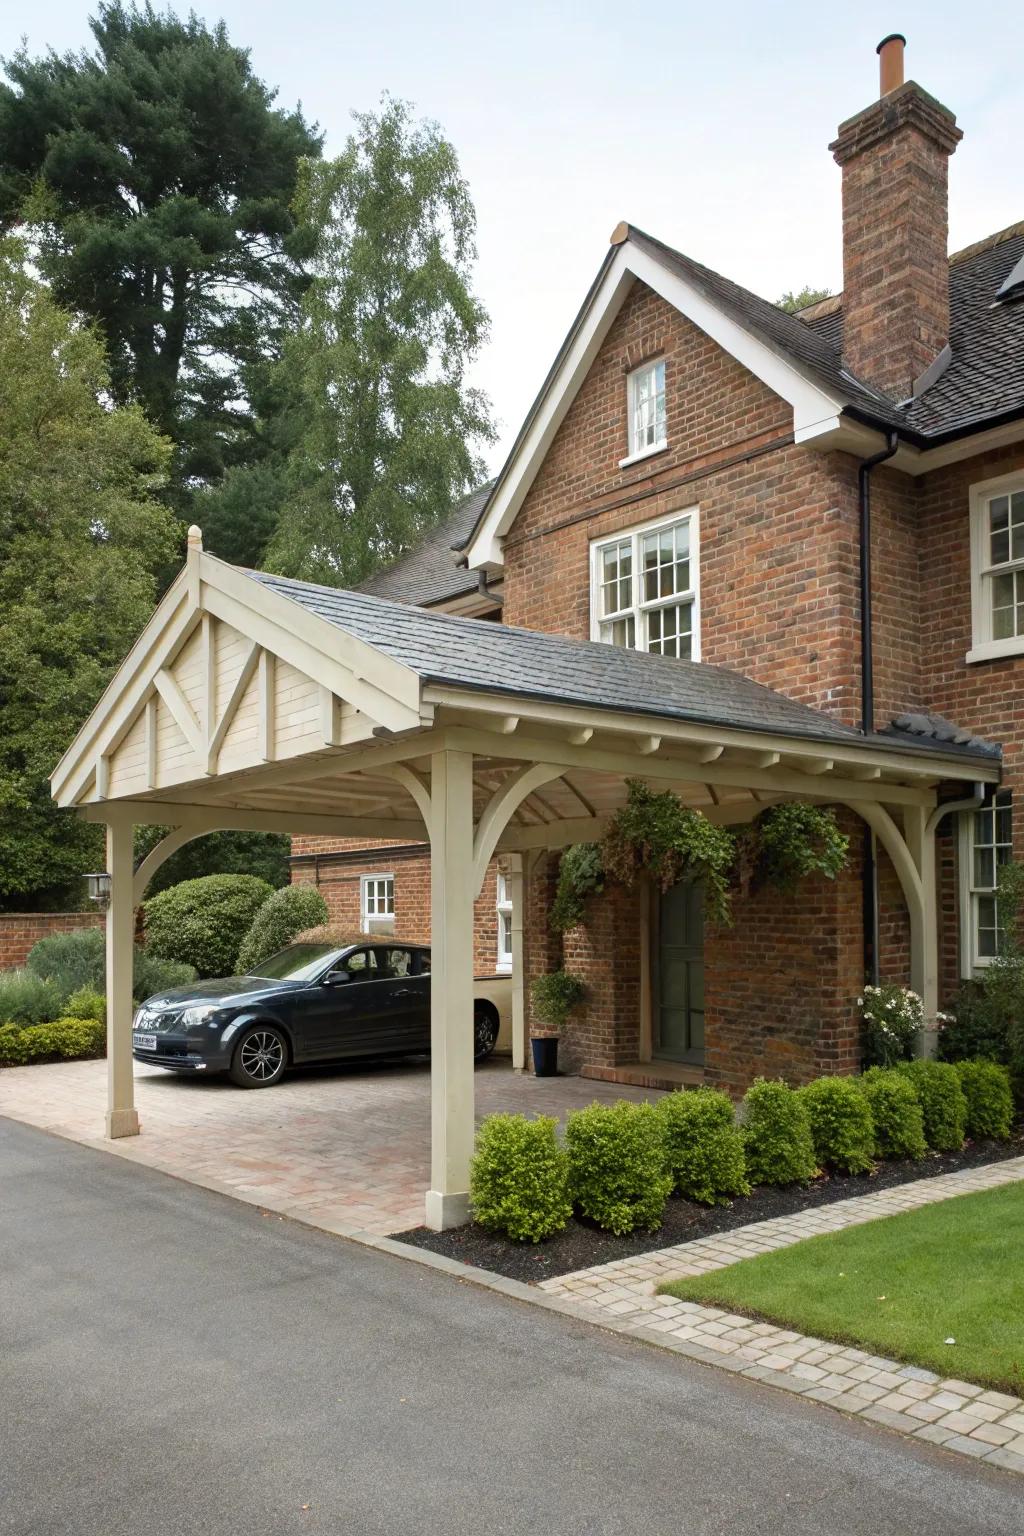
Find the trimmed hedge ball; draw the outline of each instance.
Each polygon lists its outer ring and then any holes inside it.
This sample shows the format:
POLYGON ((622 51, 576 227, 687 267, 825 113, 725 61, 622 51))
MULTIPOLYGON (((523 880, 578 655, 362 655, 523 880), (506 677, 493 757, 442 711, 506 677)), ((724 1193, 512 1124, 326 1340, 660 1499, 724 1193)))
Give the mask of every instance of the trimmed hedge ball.
POLYGON ((476 1137, 476 1147, 470 1169, 470 1202, 473 1219, 486 1230, 503 1232, 515 1241, 536 1243, 564 1229, 573 1213, 568 1191, 569 1157, 556 1141, 556 1119, 542 1116, 532 1120, 518 1114, 493 1114, 483 1119, 476 1137))
POLYGON ((752 1084, 743 1101, 742 1121, 748 1173, 751 1183, 783 1185, 809 1182, 817 1173, 817 1163, 807 1108, 797 1093, 782 1081, 759 1078, 752 1084))
POLYGON ((816 1159, 821 1165, 835 1168, 848 1173, 868 1172, 873 1166, 875 1134, 871 1109, 857 1081, 847 1077, 832 1076, 817 1079, 799 1090, 799 1094, 808 1112, 816 1159))
POLYGON ((872 1067, 860 1078, 860 1085, 871 1111, 874 1128, 874 1154, 880 1158, 923 1159, 927 1150, 922 1107, 913 1086, 904 1074, 895 1069, 872 1067))
POLYGON ((922 1107, 925 1140, 930 1148, 937 1151, 956 1151, 963 1146, 967 1116, 967 1104, 956 1068, 951 1064, 934 1060, 921 1059, 899 1064, 896 1069, 908 1077, 922 1107))
POLYGON ((733 1107, 727 1093, 708 1087, 667 1094, 656 1106, 663 1122, 667 1163, 678 1195, 709 1205, 727 1203, 731 1196, 749 1194, 743 1136, 735 1122, 733 1107))
POLYGON ((639 1229, 652 1230, 661 1224, 665 1204, 674 1182, 667 1169, 663 1118, 652 1104, 621 1101, 611 1105, 594 1104, 569 1114, 565 1135, 570 1165, 570 1194, 583 1215, 601 1227, 620 1235, 639 1229))

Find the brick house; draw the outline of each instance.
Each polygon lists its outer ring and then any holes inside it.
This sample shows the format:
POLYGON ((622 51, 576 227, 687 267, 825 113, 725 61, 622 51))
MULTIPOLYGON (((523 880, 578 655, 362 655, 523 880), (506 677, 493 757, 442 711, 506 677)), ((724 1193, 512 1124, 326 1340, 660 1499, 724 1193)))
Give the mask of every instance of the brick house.
MULTIPOLYGON (((1024 728, 1019 689, 1024 665, 1024 223, 947 257, 947 170, 961 133, 952 114, 902 73, 902 38, 880 44, 881 99, 841 124, 831 150, 842 174, 844 293, 791 316, 631 226, 619 224, 595 282, 497 481, 476 493, 424 545, 366 584, 366 591, 404 603, 729 668, 841 723, 884 736, 1002 755, 1002 784, 985 788, 982 805, 945 816, 937 825, 939 995, 945 999, 986 964, 997 944, 996 869, 1014 847, 1013 806, 1024 728)), ((607 889, 564 943, 564 962, 588 981, 589 1002, 562 1042, 565 1064, 586 1074, 626 1081, 716 1081, 738 1091, 759 1071, 800 1081, 823 1071, 853 1071, 861 1050, 855 997, 866 976, 910 981, 910 925, 897 871, 872 829, 841 810, 852 844, 851 866, 838 881, 807 881, 792 899, 767 890, 737 899, 733 927, 713 930, 702 922, 700 892, 607 889)), ((337 915, 421 935, 429 923, 428 849, 308 837, 293 840, 294 879, 316 879, 337 915)), ((523 981, 561 959, 548 919, 558 853, 538 855, 524 884, 523 981)), ((506 860, 495 860, 476 903, 476 968, 511 966, 511 907, 506 860)), ((940 792, 961 805, 964 786, 940 792)))

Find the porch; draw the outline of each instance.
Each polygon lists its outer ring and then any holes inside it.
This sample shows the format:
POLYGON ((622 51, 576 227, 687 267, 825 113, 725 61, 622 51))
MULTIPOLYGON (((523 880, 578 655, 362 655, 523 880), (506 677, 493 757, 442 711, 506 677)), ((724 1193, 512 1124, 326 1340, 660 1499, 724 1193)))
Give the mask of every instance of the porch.
POLYGON ((523 991, 523 892, 540 853, 600 838, 632 777, 673 792, 716 822, 741 823, 784 798, 850 807, 870 828, 895 868, 907 906, 912 980, 932 1017, 937 1005, 935 826, 965 792, 1000 780, 1000 758, 982 743, 881 733, 866 737, 826 715, 722 669, 435 614, 378 599, 236 569, 204 553, 194 528, 184 569, 53 776, 57 802, 105 825, 112 890, 107 920, 108 1032, 106 1134, 119 1139, 139 1132, 131 1049, 131 946, 135 908, 159 863, 186 841, 218 829, 298 831, 430 843, 432 950, 431 1170, 425 1219, 438 1230, 465 1220, 474 1124, 472 1033, 472 904, 493 854, 506 853, 512 868, 514 996, 513 1066, 525 1066, 526 1012, 523 991), (133 866, 133 828, 141 823, 167 826, 168 834, 136 871, 133 866))

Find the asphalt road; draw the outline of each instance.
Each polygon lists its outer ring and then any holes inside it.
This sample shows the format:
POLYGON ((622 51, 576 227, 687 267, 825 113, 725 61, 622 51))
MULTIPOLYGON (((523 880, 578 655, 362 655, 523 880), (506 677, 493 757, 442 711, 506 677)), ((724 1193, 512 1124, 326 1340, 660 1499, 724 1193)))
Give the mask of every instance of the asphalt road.
POLYGON ((981 1536, 1024 1529, 1024 1480, 847 1420, 833 1412, 273 1217, 133 1165, 0 1119, 0 1532, 25 1536, 288 1536, 295 1533, 578 1536, 783 1533, 787 1536, 981 1536))

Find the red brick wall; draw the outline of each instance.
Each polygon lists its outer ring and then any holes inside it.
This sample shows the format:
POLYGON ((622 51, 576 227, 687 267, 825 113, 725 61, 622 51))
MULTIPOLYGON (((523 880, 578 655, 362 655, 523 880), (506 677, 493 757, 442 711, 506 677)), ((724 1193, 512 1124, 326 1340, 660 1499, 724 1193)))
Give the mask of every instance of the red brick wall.
POLYGON ((951 114, 910 82, 843 124, 831 149, 842 168, 844 357, 854 374, 897 399, 908 398, 916 381, 938 356, 949 339, 948 220, 948 159, 960 135, 951 114))
POLYGON ((61 913, 0 913, 0 971, 23 965, 31 948, 41 939, 56 933, 63 933, 104 926, 104 914, 97 910, 83 912, 61 913))
MULTIPOLYGON (((347 929, 359 930, 361 918, 361 876, 392 873, 395 881, 395 936, 408 941, 430 942, 430 858, 427 846, 379 843, 369 847, 357 839, 293 838, 292 882, 316 883, 327 904, 331 921, 347 929), (315 855, 300 859, 299 854, 315 855)), ((491 862, 475 907, 474 940, 474 969, 478 975, 495 973, 497 959, 497 861, 491 862)))
POLYGON ((835 882, 816 877, 803 881, 794 893, 783 895, 769 886, 735 899, 731 928, 708 930, 705 947, 706 1044, 706 1080, 740 1095, 755 1076, 780 1077, 798 1085, 818 1075, 858 1071, 862 1056, 861 1029, 856 1002, 863 981, 862 906, 859 850, 855 844, 851 868, 835 882))
POLYGON ((856 467, 847 455, 817 455, 790 443, 790 408, 652 291, 638 284, 616 321, 590 374, 569 410, 506 542, 505 622, 586 638, 589 634, 589 541, 699 504, 702 660, 735 668, 804 702, 855 721, 859 707, 856 467), (625 376, 631 366, 654 351, 665 355, 669 444, 665 453, 621 471, 617 466, 626 449, 625 376))

